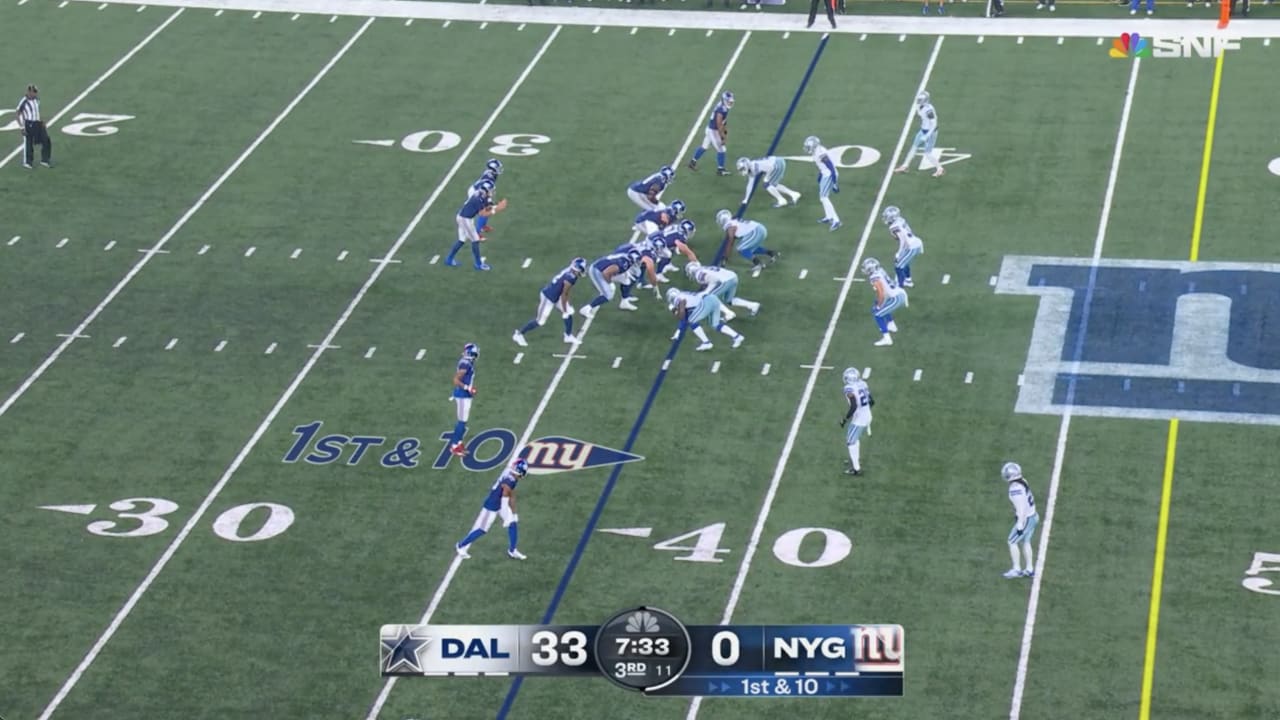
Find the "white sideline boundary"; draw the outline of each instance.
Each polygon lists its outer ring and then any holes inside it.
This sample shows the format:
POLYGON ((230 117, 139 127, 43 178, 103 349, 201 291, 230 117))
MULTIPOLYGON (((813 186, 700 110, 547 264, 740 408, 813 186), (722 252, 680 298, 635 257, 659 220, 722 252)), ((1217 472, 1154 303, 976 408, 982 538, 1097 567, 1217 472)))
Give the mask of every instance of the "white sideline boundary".
MULTIPOLYGON (((524 6, 406 0, 105 0, 108 4, 244 11, 475 22, 674 29, 704 29, 763 32, 810 32, 816 38, 824 34, 891 34, 1007 37, 1012 36, 1114 38, 1125 32, 1139 31, 1146 35, 1218 34, 1216 16, 1202 20, 1133 18, 1127 15, 1113 19, 912 17, 908 16, 842 16, 835 30, 820 22, 805 30, 807 17, 800 13, 762 13, 609 8, 597 7, 524 6)), ((1222 34, 1235 38, 1280 38, 1280 22, 1252 19, 1231 24, 1222 34)), ((99 3, 103 0, 76 0, 76 2, 99 3)))

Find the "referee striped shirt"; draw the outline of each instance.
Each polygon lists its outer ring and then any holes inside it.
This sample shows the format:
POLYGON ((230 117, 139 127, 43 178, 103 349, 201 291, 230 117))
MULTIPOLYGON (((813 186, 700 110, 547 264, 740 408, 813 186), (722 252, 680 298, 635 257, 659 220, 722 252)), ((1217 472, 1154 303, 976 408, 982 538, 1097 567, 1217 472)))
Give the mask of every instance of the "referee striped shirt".
POLYGON ((35 122, 40 120, 40 115, 39 102, 38 98, 31 98, 23 97, 17 108, 17 114, 19 122, 35 122))

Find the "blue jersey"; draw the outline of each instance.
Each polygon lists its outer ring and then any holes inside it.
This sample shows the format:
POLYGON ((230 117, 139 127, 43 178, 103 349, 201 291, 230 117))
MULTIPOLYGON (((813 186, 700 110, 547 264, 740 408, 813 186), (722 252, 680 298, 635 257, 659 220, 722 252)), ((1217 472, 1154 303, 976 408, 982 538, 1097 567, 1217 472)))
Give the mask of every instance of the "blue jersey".
POLYGON ((635 221, 635 225, 641 225, 647 222, 655 223, 660 229, 670 225, 675 221, 674 212, 669 209, 665 209, 643 211, 636 216, 635 221))
POLYGON ((503 495, 503 488, 509 488, 513 493, 519 480, 515 475, 508 470, 505 470, 493 485, 483 505, 484 509, 495 512, 500 509, 503 495))
MULTIPOLYGON (((457 370, 463 373, 461 381, 464 386, 472 386, 474 383, 474 362, 472 358, 463 357, 458 361, 457 370)), ((468 398, 473 397, 465 389, 455 386, 453 389, 453 397, 458 398, 468 398)))
POLYGON ((572 270, 572 268, 565 268, 552 278, 547 285, 542 288, 541 292, 544 297, 553 302, 558 302, 566 289, 572 287, 576 282, 578 277, 572 270))
POLYGON ((642 180, 632 183, 628 188, 640 194, 658 193, 665 189, 667 182, 662 173, 655 173, 642 180))
POLYGON ((597 260, 593 263, 593 267, 603 273, 609 266, 617 266, 617 276, 621 276, 630 270, 634 264, 629 256, 625 253, 614 253, 606 256, 597 260))
POLYGON ((719 102, 716 106, 708 122, 708 129, 714 130, 718 129, 717 123, 717 119, 721 119, 721 124, 727 124, 727 119, 730 109, 725 106, 723 102, 719 102))
POLYGON ((498 183, 499 176, 491 170, 486 169, 482 174, 477 181, 477 184, 486 180, 494 184, 495 188, 498 183))
POLYGON ((485 193, 477 193, 470 196, 458 211, 458 216, 464 218, 472 219, 478 216, 480 212, 488 206, 489 202, 489 196, 485 193))

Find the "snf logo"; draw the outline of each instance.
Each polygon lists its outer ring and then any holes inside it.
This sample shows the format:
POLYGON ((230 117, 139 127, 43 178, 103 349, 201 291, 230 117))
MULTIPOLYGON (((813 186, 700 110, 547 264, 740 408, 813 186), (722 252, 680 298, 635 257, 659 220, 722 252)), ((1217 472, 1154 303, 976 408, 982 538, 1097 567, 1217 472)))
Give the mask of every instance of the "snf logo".
POLYGON ((1218 35, 1208 36, 1144 37, 1137 33, 1124 33, 1113 40, 1109 53, 1109 57, 1122 59, 1135 58, 1214 58, 1222 56, 1227 50, 1241 50, 1240 39, 1218 35))

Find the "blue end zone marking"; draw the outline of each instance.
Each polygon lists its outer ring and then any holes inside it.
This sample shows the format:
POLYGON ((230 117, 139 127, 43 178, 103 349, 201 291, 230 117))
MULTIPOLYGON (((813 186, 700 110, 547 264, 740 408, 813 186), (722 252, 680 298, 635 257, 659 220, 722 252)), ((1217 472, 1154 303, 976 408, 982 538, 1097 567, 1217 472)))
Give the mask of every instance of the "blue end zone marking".
MULTIPOLYGON (((550 624, 614 488, 624 465, 615 465, 588 520, 587 524, 560 580, 540 624, 550 624)), ((766 154, 773 155, 829 40, 829 35, 824 34, 766 154)), ((665 369, 659 372, 622 450, 630 453, 667 374, 665 369)), ((522 685, 523 677, 516 677, 497 715, 499 720, 506 718, 522 685)), ((666 356, 666 366, 676 356, 684 335, 682 331, 673 342, 666 356)), ((723 260, 728 244, 727 236, 717 253, 714 265, 723 260)), ((740 207, 737 217, 741 217, 760 183, 758 181, 751 194, 740 207)))
POLYGON ((1118 376, 1062 373, 1055 378, 1054 403, 1074 402, 1078 406, 1132 408, 1196 412, 1239 413, 1269 415, 1280 414, 1280 384, 1223 380, 1142 377, 1122 378, 1118 376))

